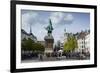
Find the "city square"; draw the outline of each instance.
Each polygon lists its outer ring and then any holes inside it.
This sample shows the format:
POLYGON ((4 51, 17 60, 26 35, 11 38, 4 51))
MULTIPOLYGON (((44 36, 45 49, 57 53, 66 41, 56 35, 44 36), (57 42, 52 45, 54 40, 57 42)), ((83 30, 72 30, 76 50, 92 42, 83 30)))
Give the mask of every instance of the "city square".
MULTIPOLYGON (((42 25, 40 24, 41 26, 38 24, 37 25, 33 24, 33 22, 37 22, 32 20, 37 20, 33 18, 31 18, 31 16, 29 17, 29 19, 27 18, 27 20, 24 20, 24 24, 26 24, 28 22, 29 22, 27 27, 23 26, 23 24, 22 24, 22 28, 21 28, 21 60, 22 60, 22 62, 28 63, 27 62, 41 62, 41 61, 61 61, 61 60, 66 60, 67 61, 68 60, 69 61, 69 60, 89 60, 90 59, 90 29, 89 29, 89 21, 88 22, 84 22, 85 20, 83 20, 83 18, 87 18, 88 17, 89 18, 89 14, 85 14, 85 13, 66 13, 65 15, 67 16, 63 18, 62 16, 62 13, 61 12, 54 12, 54 13, 52 12, 53 13, 53 16, 50 17, 50 18, 48 18, 46 22, 47 22, 46 26, 45 26, 42 24, 42 25), (75 25, 72 26, 73 23, 75 23, 75 21, 73 21, 74 20, 74 16, 71 15, 80 15, 78 17, 82 17, 78 19, 77 22, 80 20, 80 21, 84 22, 83 24, 86 23, 88 26, 84 27, 84 25, 83 26, 80 24, 78 26, 80 26, 80 28, 74 28, 75 25), (55 26, 55 24, 58 24, 58 21, 55 20, 55 19, 58 19, 60 21, 60 19, 59 18, 61 18, 64 19, 64 21, 62 20, 62 22, 59 22, 61 24, 62 23, 62 25, 58 25, 58 26, 63 26, 60 28, 60 27, 55 26), (68 27, 65 27, 65 25, 63 25, 63 24, 66 24, 68 27), (69 30, 69 28, 71 28, 70 31, 68 31, 69 30), (74 32, 75 30, 77 30, 77 32, 74 32), (42 26, 43 25, 43 28, 41 28, 42 26), (25 23, 25 21, 28 21, 25 23), (28 32, 27 32, 27 29, 28 29, 28 32), (73 28, 70 27, 72 26, 73 28), (54 18, 53 16, 55 16, 54 18), (39 25, 38 27, 37 25, 39 25), (72 31, 71 29, 73 29, 72 31), (36 35, 35 34, 36 33, 36 35)), ((31 12, 31 15, 33 15, 33 17, 35 16, 34 11, 29 11, 29 14, 31 12)), ((23 16, 25 13, 28 14, 28 11, 22 11, 23 16)), ((43 13, 44 15, 47 15, 45 14, 46 12, 43 12, 41 11, 40 14, 42 14, 43 13)), ((42 23, 42 18, 41 21, 39 19, 37 19, 38 20, 42 23)), ((51 14, 48 11, 47 14, 51 14)))

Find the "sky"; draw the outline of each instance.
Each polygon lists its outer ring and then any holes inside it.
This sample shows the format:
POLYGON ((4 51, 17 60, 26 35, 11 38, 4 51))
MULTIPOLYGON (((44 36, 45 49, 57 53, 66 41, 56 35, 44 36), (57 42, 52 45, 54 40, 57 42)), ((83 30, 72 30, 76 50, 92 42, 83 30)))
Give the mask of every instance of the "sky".
POLYGON ((49 19, 51 19, 52 25, 54 29, 52 32, 53 38, 54 36, 54 41, 56 41, 61 40, 62 42, 64 35, 64 29, 66 29, 66 32, 71 33, 81 32, 83 29, 83 31, 89 29, 90 29, 90 13, 84 13, 80 12, 82 13, 76 12, 60 12, 56 11, 58 12, 52 11, 47 11, 31 10, 21 10, 21 28, 23 29, 28 33, 30 33, 30 26, 31 24, 32 33, 36 36, 39 41, 43 41, 45 36, 47 35, 47 30, 44 29, 49 25, 49 19))

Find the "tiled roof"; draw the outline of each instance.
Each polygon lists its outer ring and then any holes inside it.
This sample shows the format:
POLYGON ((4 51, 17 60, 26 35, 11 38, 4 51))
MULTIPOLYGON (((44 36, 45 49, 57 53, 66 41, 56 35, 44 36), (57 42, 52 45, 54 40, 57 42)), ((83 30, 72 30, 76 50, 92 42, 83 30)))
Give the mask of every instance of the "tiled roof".
POLYGON ((77 36, 78 39, 84 39, 87 34, 88 36, 89 32, 83 32, 83 31, 77 34, 77 36))

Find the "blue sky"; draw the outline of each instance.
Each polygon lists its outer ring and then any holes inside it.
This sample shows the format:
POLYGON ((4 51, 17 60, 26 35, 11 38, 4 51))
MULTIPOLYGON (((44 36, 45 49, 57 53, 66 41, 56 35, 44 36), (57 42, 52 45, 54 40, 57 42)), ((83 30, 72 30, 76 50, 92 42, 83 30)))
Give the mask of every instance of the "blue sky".
POLYGON ((74 33, 79 32, 83 30, 83 31, 87 29, 90 29, 90 14, 88 13, 84 13, 80 12, 82 13, 76 12, 62 12, 46 11, 40 11, 36 10, 38 11, 34 10, 36 11, 32 10, 21 10, 21 21, 22 27, 20 28, 24 29, 28 34, 30 30, 30 23, 32 26, 32 33, 36 36, 38 40, 44 40, 44 36, 48 35, 47 34, 47 30, 46 32, 45 27, 47 27, 49 24, 49 19, 51 19, 53 26, 54 30, 53 30, 52 34, 56 42, 58 40, 63 40, 64 34, 64 29, 66 29, 66 32, 70 32, 74 33))

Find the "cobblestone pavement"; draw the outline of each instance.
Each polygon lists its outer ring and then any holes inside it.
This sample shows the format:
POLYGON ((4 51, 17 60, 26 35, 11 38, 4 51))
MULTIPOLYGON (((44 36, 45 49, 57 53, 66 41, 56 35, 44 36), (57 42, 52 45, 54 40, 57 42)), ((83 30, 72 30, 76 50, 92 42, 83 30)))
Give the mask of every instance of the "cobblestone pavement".
POLYGON ((39 58, 35 59, 34 58, 29 60, 23 60, 22 63, 27 63, 31 62, 29 63, 34 62, 38 62, 51 61, 59 61, 63 60, 61 61, 66 60, 66 61, 73 60, 89 60, 89 57, 87 57, 84 59, 82 59, 74 57, 66 58, 66 56, 61 56, 63 57, 44 57, 44 58, 40 60, 39 58))

